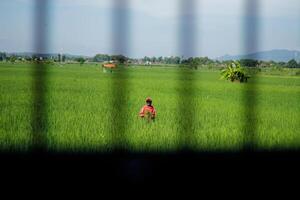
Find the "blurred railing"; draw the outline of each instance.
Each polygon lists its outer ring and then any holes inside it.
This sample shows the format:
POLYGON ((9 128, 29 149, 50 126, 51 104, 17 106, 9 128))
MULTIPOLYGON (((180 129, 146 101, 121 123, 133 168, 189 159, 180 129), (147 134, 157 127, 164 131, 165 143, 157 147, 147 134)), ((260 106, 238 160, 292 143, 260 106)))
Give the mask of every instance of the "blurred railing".
MULTIPOLYGON (((126 76, 127 75, 124 70, 124 66, 121 66, 119 69, 125 73, 118 73, 114 74, 111 91, 111 105, 113 109, 111 115, 112 122, 110 126, 111 142, 115 151, 121 151, 125 149, 127 144, 126 127, 128 127, 126 115, 126 106, 128 103, 128 84, 126 76)), ((129 52, 129 42, 130 34, 129 36, 130 24, 130 16, 128 10, 130 0, 112 0, 114 8, 111 14, 112 22, 112 31, 113 35, 112 39, 113 53, 116 55, 121 54, 126 56, 129 52)))
MULTIPOLYGON (((45 98, 47 85, 47 66, 41 63, 35 64, 34 73, 33 88, 32 92, 34 97, 33 102, 32 125, 32 133, 34 140, 34 149, 38 151, 43 151, 47 149, 47 103, 45 98)), ((178 28, 179 37, 178 42, 179 52, 181 56, 195 56, 196 42, 194 42, 202 36, 196 32, 197 28, 200 24, 196 20, 196 16, 198 12, 196 4, 201 3, 201 0, 174 0, 175 3, 179 3, 180 24, 178 28)), ((127 126, 125 117, 119 117, 125 114, 125 110, 123 105, 127 105, 128 84, 126 81, 126 73, 119 73, 114 77, 112 87, 111 106, 115 108, 111 114, 112 119, 111 134, 113 143, 117 149, 124 149, 120 141, 126 141, 125 131, 127 126), (120 90, 120 83, 122 86, 120 90)), ((113 37, 112 41, 113 47, 114 54, 128 54, 130 50, 130 17, 129 8, 130 0, 112 0, 114 7, 114 12, 112 12, 112 29, 113 37)), ((190 78, 189 83, 191 87, 183 88, 179 84, 178 102, 181 115, 181 122, 182 126, 180 130, 181 139, 183 148, 188 148, 191 140, 191 135, 194 121, 184 117, 188 115, 194 116, 193 100, 194 88, 194 81, 190 78)), ((256 89, 255 84, 248 84, 244 92, 244 125, 243 132, 245 135, 245 143, 244 145, 246 150, 253 150, 255 146, 256 121, 255 116, 256 89)), ((35 24, 35 49, 37 53, 42 53, 47 52, 49 37, 49 24, 51 21, 48 17, 48 13, 50 1, 46 0, 35 0, 35 14, 34 18, 35 24)), ((259 0, 244 0, 245 15, 243 32, 244 36, 244 48, 245 52, 253 52, 257 50, 258 42, 258 22, 257 17, 259 4, 259 0)), ((184 80, 187 74, 179 72, 179 79, 184 80)))
MULTIPOLYGON (((179 70, 178 74, 179 80, 177 87, 180 89, 177 95, 177 100, 179 109, 180 117, 178 124, 182 125, 180 126, 179 132, 181 144, 179 149, 185 151, 191 148, 191 141, 193 141, 194 125, 195 120, 194 95, 195 91, 194 82, 193 75, 194 77, 194 70, 184 71, 179 70), (189 84, 182 84, 182 81, 187 81, 189 84)), ((180 19, 179 20, 180 23, 178 29, 179 34, 178 43, 178 51, 180 55, 186 59, 190 57, 195 56, 196 52, 196 44, 197 36, 202 37, 197 34, 197 26, 199 26, 197 19, 197 13, 200 12, 196 9, 197 7, 196 3, 200 3, 200 1, 194 0, 179 0, 178 4, 179 10, 178 9, 180 19)))
MULTIPOLYGON (((243 96, 244 100, 243 128, 242 132, 244 135, 244 151, 251 151, 255 150, 257 145, 256 140, 257 142, 256 133, 257 129, 256 108, 256 98, 257 94, 256 81, 255 77, 251 80, 251 84, 246 84, 245 87, 243 96)), ((243 21, 243 28, 244 42, 243 44, 244 52, 248 53, 251 52, 257 52, 258 48, 258 41, 259 33, 258 26, 259 4, 259 0, 244 0, 245 17, 243 21)))
MULTIPOLYGON (((33 103, 32 120, 31 124, 32 128, 33 150, 35 153, 39 153, 47 151, 47 127, 48 123, 47 106, 46 98, 47 82, 47 65, 43 64, 43 62, 36 62, 34 65, 32 90, 33 94, 33 103)), ((35 24, 34 35, 35 42, 34 46, 37 53, 37 59, 40 59, 38 54, 41 54, 47 52, 49 44, 48 45, 49 35, 49 27, 50 19, 48 18, 49 10, 49 0, 35 0, 35 5, 34 26, 35 24)))

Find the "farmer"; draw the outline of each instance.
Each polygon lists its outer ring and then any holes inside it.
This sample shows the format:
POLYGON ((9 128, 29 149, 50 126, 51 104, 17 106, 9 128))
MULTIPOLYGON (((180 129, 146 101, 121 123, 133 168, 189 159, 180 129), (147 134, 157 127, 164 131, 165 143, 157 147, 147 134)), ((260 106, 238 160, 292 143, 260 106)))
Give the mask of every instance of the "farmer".
POLYGON ((150 122, 150 120, 154 120, 156 115, 156 111, 154 107, 152 105, 152 99, 149 97, 147 97, 146 100, 146 105, 143 106, 139 114, 139 115, 141 118, 145 118, 149 120, 150 122))

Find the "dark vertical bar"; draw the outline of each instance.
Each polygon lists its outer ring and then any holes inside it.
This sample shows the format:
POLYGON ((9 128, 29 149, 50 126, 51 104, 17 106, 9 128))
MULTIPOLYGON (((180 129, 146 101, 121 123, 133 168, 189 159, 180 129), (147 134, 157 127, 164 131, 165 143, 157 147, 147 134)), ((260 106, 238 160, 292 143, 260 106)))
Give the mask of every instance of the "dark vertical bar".
POLYGON ((129 0, 113 0, 114 6, 113 12, 112 13, 113 25, 112 29, 113 37, 112 43, 113 41, 113 50, 114 54, 121 54, 125 55, 128 53, 129 33, 129 11, 128 13, 129 0))
POLYGON ((34 13, 35 30, 34 37, 36 57, 39 61, 36 61, 34 65, 33 78, 33 100, 32 123, 33 151, 36 153, 41 153, 47 151, 47 135, 46 137, 47 129, 47 121, 46 96, 46 84, 47 66, 42 62, 43 54, 47 52, 48 44, 48 28, 49 24, 48 13, 49 0, 35 0, 35 15, 34 13))
MULTIPOLYGON (((112 81, 111 105, 112 111, 111 124, 110 131, 112 142, 116 151, 120 151, 125 150, 127 146, 126 133, 127 122, 126 111, 126 106, 128 103, 128 86, 125 65, 119 65, 117 70, 115 74, 113 74, 112 81)), ((128 56, 129 31, 129 11, 128 13, 129 0, 113 0, 113 4, 114 8, 112 12, 112 35, 113 55, 121 55, 128 56)))
MULTIPOLYGON (((297 25, 298 29, 298 35, 297 46, 299 51, 300 47, 300 3, 298 0, 296 7, 297 5, 298 10, 298 14, 297 16, 298 20, 299 20, 297 25)), ((299 134, 297 134, 296 139, 298 141, 300 141, 300 136, 299 131, 300 133, 300 129, 295 131, 299 134)), ((297 96, 299 100, 298 101, 298 108, 300 108, 300 92, 299 90, 297 96)), ((299 125, 300 123, 300 114, 298 111, 297 115, 297 119, 299 125)), ((299 153, 300 151, 300 144, 298 144, 298 147, 296 147, 299 153)), ((298 64, 300 67, 300 60, 298 57, 298 64)), ((298 79, 297 78, 298 82, 296 83, 300 84, 300 80, 298 79)))
MULTIPOLYGON (((299 33, 298 38, 298 48, 300 48, 300 3, 299 0, 297 5, 298 11, 298 20, 299 20, 297 25, 298 27, 298 35, 299 33)), ((300 114, 298 111, 298 122, 300 125, 300 114)), ((300 102, 300 91, 298 91, 298 97, 299 101, 297 102, 300 102)), ((300 142, 300 134, 298 134, 298 138, 300 142)), ((298 151, 300 152, 300 144, 298 147, 298 151)), ((298 64, 300 65, 300 60, 298 60, 298 64)), ((298 103, 298 106, 300 106, 300 103, 298 103)), ((298 81, 299 83, 299 78, 298 81)), ((299 129, 298 131, 300 131, 299 129)))
POLYGON ((186 58, 195 56, 196 48, 196 44, 195 46, 196 40, 196 28, 197 30, 196 23, 196 0, 180 0, 179 5, 179 11, 180 17, 179 22, 180 20, 179 31, 179 52, 182 54, 180 55, 186 58))
MULTIPOLYGON (((184 150, 188 150, 191 148, 191 144, 194 131, 195 110, 194 105, 194 95, 195 91, 194 84, 194 69, 180 69, 178 73, 179 78, 178 85, 179 90, 178 97, 179 112, 180 116, 178 123, 180 124, 179 135, 181 143, 181 148, 184 150)), ((179 33, 179 51, 180 55, 185 59, 195 56, 196 50, 196 31, 197 27, 196 18, 196 0, 180 0, 179 3, 179 33)))
MULTIPOLYGON (((244 150, 249 151, 254 151, 257 147, 257 136, 256 138, 257 128, 256 108, 257 100, 256 98, 257 94, 257 89, 256 82, 254 74, 249 83, 245 84, 244 93, 243 95, 244 99, 244 119, 243 123, 244 145, 244 150)), ((258 25, 258 17, 259 5, 258 0, 245 0, 244 4, 245 8, 245 17, 243 23, 244 33, 243 31, 244 37, 244 53, 247 54, 255 52, 258 50, 258 38, 259 34, 258 25)), ((250 59, 259 59, 254 57, 250 59)))

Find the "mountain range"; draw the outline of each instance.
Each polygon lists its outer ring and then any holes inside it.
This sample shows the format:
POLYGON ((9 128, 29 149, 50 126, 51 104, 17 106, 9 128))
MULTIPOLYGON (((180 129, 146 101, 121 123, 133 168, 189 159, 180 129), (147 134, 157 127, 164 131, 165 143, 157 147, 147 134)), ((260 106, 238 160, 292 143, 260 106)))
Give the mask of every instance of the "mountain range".
MULTIPOLYGON (((38 53, 26 52, 16 52, 12 53, 7 53, 8 56, 12 55, 24 57, 40 56, 43 57, 54 57, 58 56, 58 53, 40 53, 36 54, 38 53)), ((89 58, 89 56, 78 55, 66 54, 62 54, 69 58, 77 58, 81 57, 85 58, 89 58)))
POLYGON ((230 60, 249 59, 253 59, 265 61, 268 61, 272 60, 278 62, 287 62, 290 60, 294 59, 299 62, 300 60, 300 51, 293 50, 289 50, 279 49, 278 50, 274 50, 258 52, 244 55, 227 55, 220 57, 216 58, 216 60, 223 61, 230 60))

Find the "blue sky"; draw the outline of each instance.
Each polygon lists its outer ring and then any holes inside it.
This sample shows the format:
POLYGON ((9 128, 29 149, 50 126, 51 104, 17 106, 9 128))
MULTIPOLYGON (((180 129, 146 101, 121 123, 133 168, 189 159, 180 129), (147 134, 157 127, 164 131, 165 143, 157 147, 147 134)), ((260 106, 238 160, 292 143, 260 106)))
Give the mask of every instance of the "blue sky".
MULTIPOLYGON (((113 7, 112 0, 49 0, 49 20, 47 29, 49 37, 49 44, 47 52, 57 52, 86 55, 92 56, 97 53, 115 53, 113 46, 112 21, 113 7)), ((129 34, 127 55, 132 57, 180 55, 178 41, 179 19, 179 0, 128 0, 129 4, 126 9, 130 20, 128 27, 129 34)), ((195 54, 199 56, 208 56, 213 58, 227 54, 241 54, 246 53, 243 47, 243 34, 244 4, 245 0, 195 0, 197 13, 195 14, 196 26, 195 54)), ((258 50, 285 49, 300 50, 300 0, 260 0, 258 19, 259 35, 258 50)), ((34 1, 30 0, 0 0, 0 51, 15 52, 34 52, 34 1)))

